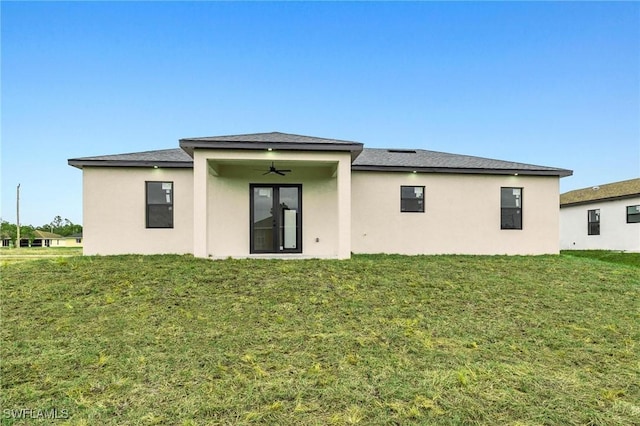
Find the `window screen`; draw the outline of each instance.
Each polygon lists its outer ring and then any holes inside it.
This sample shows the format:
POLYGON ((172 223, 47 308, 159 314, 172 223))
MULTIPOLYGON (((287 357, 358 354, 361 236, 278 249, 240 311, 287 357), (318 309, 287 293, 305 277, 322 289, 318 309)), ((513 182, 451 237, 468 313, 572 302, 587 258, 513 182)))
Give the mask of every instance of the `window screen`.
POLYGON ((627 206, 627 223, 640 223, 640 205, 635 205, 633 206, 627 206))
POLYGON ((522 194, 523 192, 522 188, 504 187, 501 190, 501 229, 522 229, 522 194))
POLYGON ((588 235, 600 235, 600 211, 598 208, 593 210, 588 210, 588 235))
POLYGON ((425 212, 424 199, 424 194, 425 186, 401 186, 401 212, 425 212))
POLYGON ((146 228, 173 228, 173 182, 146 182, 146 228))

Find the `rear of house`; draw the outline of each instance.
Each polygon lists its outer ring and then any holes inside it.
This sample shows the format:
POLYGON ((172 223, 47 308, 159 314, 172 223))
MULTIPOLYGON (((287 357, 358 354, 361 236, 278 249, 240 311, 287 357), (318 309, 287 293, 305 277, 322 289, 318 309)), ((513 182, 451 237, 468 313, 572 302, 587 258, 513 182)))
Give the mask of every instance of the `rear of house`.
POLYGON ((560 199, 561 249, 589 250, 616 250, 640 252, 640 178, 611 183, 576 190, 561 194, 560 199))
POLYGON ((187 253, 210 258, 241 257, 324 258, 345 259, 354 253, 440 254, 535 254, 558 253, 559 216, 558 212, 559 178, 571 174, 570 170, 423 150, 367 149, 357 142, 272 132, 255 134, 182 139, 178 149, 71 159, 68 164, 83 170, 84 254, 161 253, 187 253))

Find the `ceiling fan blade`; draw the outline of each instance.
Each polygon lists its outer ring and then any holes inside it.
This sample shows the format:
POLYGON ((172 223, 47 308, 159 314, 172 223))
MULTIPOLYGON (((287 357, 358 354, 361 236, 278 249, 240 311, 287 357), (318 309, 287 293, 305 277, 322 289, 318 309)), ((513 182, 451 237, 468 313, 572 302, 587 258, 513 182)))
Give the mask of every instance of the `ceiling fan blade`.
POLYGON ((281 172, 283 171, 275 170, 274 172, 279 175, 284 176, 285 176, 285 173, 281 172))
POLYGON ((267 175, 273 172, 270 170, 262 174, 264 176, 265 175, 267 175))
POLYGON ((280 172, 283 172, 288 173, 292 171, 293 170, 287 169, 279 169, 280 172))

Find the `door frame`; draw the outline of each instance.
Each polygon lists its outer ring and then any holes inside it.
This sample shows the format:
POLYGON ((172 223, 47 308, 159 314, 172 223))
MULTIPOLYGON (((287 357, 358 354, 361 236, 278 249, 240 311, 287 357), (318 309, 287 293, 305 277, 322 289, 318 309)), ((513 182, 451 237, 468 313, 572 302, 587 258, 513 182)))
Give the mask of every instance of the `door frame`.
POLYGON ((286 184, 264 183, 250 183, 250 225, 250 254, 275 254, 298 253, 302 253, 302 184, 286 184), (280 249, 281 244, 280 237, 281 219, 279 214, 274 213, 273 236, 273 246, 272 250, 255 250, 254 245, 254 188, 271 188, 273 196, 272 207, 275 213, 279 203, 279 192, 281 188, 296 188, 298 192, 298 214, 296 214, 296 249, 280 249))

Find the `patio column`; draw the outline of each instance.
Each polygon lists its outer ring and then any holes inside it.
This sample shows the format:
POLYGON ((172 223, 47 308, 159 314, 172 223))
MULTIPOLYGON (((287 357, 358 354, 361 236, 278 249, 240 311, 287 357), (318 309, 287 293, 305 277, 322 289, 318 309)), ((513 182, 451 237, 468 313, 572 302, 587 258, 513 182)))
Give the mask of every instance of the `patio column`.
POLYGON ((337 255, 339 259, 349 259, 351 255, 351 158, 348 153, 345 157, 338 162, 337 179, 338 207, 338 251, 337 255))
POLYGON ((193 209, 193 253, 194 257, 208 258, 208 254, 207 235, 208 235, 207 224, 208 213, 207 209, 208 203, 208 166, 205 153, 201 153, 196 150, 194 153, 194 164, 193 209))

